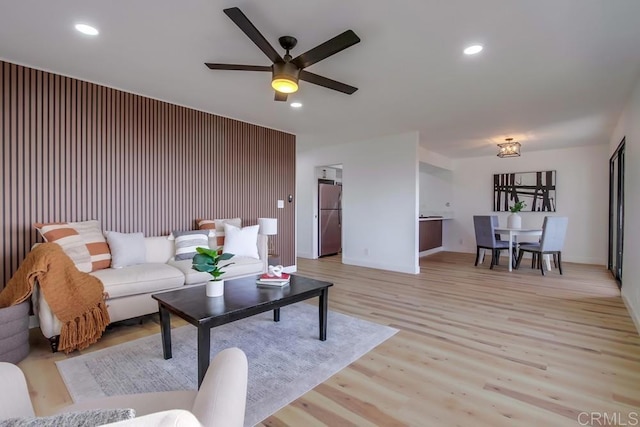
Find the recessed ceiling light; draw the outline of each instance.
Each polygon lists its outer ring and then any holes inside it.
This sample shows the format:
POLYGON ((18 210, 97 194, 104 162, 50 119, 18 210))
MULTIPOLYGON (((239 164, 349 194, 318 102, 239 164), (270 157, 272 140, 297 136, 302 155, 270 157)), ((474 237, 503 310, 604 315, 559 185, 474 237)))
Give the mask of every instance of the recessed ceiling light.
POLYGON ((483 46, 481 45, 473 45, 464 49, 464 54, 469 55, 473 55, 478 53, 482 51, 483 50, 483 46))
POLYGON ((76 24, 75 27, 76 30, 84 34, 94 36, 99 34, 99 32, 96 28, 86 24, 76 24))
POLYGON ((293 102, 289 105, 293 108, 301 108, 303 104, 299 102, 293 102))

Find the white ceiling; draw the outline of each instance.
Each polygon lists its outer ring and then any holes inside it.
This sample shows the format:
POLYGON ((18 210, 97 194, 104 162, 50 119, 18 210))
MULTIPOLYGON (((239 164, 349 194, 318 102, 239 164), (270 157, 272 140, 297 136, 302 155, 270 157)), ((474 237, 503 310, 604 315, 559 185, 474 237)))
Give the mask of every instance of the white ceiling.
POLYGON ((297 134, 322 135, 328 143, 419 130, 421 146, 452 158, 496 154, 498 142, 509 136, 522 142, 522 151, 606 143, 640 73, 640 0, 407 0, 401 1, 341 0, 272 0, 268 1, 172 0, 12 0, 0 0, 0 55, 2 59, 106 85, 233 118, 297 134), (360 88, 350 96, 303 82, 298 93, 289 98, 305 104, 299 111, 273 100, 269 73, 207 70, 203 62, 220 62, 271 65, 266 57, 221 10, 233 6, 238 6, 280 53, 277 37, 290 34, 298 38, 298 47, 291 53, 295 56, 350 28, 356 32, 363 42, 308 68, 313 72, 360 88), (94 39, 77 33, 72 26, 81 21, 97 26, 101 34, 94 39), (473 42, 486 46, 480 56, 463 56, 462 49, 473 42))

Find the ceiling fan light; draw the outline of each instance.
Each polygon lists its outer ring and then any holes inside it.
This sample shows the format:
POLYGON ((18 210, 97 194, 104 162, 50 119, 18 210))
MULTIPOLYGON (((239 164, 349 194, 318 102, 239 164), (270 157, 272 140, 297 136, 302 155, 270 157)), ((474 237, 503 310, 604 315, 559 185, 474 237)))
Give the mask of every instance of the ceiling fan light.
POLYGON ((280 63, 273 63, 272 86, 276 91, 287 94, 296 92, 298 89, 298 82, 299 70, 292 62, 278 62, 280 63))
POLYGON ((298 86, 297 82, 292 79, 285 77, 280 77, 272 79, 272 87, 277 91, 283 93, 287 93, 287 94, 296 92, 298 90, 298 86))

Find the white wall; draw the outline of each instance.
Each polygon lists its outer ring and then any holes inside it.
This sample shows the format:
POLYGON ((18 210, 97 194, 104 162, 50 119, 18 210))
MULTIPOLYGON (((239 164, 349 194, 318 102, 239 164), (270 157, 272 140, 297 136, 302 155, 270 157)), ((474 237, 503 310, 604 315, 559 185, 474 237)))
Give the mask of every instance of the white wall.
MULTIPOLYGON (((418 231, 416 218, 418 214, 418 132, 382 137, 374 139, 327 146, 297 153, 297 253, 299 257, 317 258, 317 183, 315 176, 317 165, 343 164, 342 180, 343 186, 342 202, 343 212, 343 263, 348 264, 418 274, 418 231)), ((314 136, 297 135, 299 145, 305 147, 314 146, 314 136)))
MULTIPOLYGON (((522 212, 522 227, 541 227, 545 215, 568 216, 569 224, 563 254, 565 261, 606 265, 608 240, 608 145, 604 145, 543 151, 527 152, 524 145, 522 156, 517 158, 500 158, 494 156, 454 160, 454 194, 453 207, 455 219, 450 222, 444 246, 446 250, 461 252, 475 252, 475 238, 472 215, 495 214, 492 210, 493 184, 493 175, 499 173, 556 170, 557 213, 522 212)), ((509 213, 497 213, 500 218, 500 224, 506 226, 506 219, 509 213)))
POLYGON ((424 163, 420 163, 419 172, 419 209, 420 215, 428 216, 434 215, 449 216, 445 213, 452 211, 453 191, 453 173, 449 170, 440 168, 424 163))
POLYGON ((622 284, 622 295, 636 323, 636 327, 640 330, 640 242, 637 237, 640 224, 640 179, 640 78, 631 93, 630 100, 619 121, 610 141, 608 155, 612 155, 623 137, 626 138, 625 147, 625 161, 624 222, 624 244, 622 284))
POLYGON ((419 162, 429 164, 443 169, 452 170, 453 168, 453 163, 452 159, 426 149, 421 146, 418 148, 419 162))

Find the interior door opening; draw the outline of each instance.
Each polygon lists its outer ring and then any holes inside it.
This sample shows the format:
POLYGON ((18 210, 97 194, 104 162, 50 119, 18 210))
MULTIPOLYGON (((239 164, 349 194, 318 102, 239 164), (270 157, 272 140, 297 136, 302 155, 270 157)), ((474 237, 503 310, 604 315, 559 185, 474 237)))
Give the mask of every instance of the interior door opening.
POLYGON ((624 203, 625 139, 623 139, 610 159, 610 167, 609 214, 609 233, 608 268, 616 279, 619 287, 622 288, 622 273, 624 225, 624 203))
POLYGON ((318 210, 317 214, 318 224, 318 257, 334 255, 340 255, 342 251, 342 238, 343 234, 342 223, 342 165, 330 165, 317 168, 318 202, 318 210))

